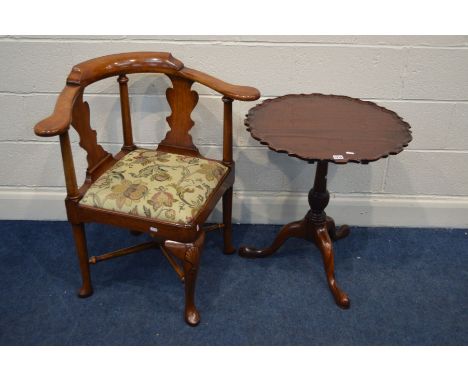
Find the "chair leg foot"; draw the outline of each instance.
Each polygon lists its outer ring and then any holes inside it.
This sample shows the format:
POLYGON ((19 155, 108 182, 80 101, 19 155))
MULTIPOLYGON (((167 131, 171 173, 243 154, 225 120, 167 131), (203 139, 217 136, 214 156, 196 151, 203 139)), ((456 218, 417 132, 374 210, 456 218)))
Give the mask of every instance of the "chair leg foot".
POLYGON ((187 324, 191 326, 196 326, 199 324, 200 320, 200 316, 198 310, 193 306, 191 307, 187 307, 185 308, 184 317, 187 324))
POLYGON ((90 275, 90 270, 84 226, 81 222, 80 224, 72 224, 73 233, 80 270, 81 271, 82 285, 78 292, 78 296, 82 298, 88 297, 92 295, 93 291, 90 275))
POLYGON ((189 325, 194 326, 198 325, 200 321, 200 315, 195 305, 195 292, 196 280, 198 272, 199 264, 199 259, 200 251, 198 247, 194 246, 187 249, 183 266, 184 268, 185 303, 184 316, 185 320, 189 325))
POLYGON ((224 246, 223 250, 224 254, 232 254, 236 252, 236 248, 232 245, 232 206, 233 192, 233 188, 231 187, 224 193, 223 198, 223 223, 224 225, 223 230, 224 246))
POLYGON ((85 288, 83 287, 79 289, 78 293, 78 297, 82 298, 86 298, 91 296, 93 293, 93 289, 91 288, 85 288))
POLYGON ((196 282, 199 266, 201 252, 204 242, 205 234, 203 230, 194 243, 182 243, 171 241, 166 241, 164 246, 177 257, 183 260, 185 296, 185 302, 184 317, 187 324, 194 326, 198 325, 200 321, 200 315, 195 304, 195 290, 196 282))

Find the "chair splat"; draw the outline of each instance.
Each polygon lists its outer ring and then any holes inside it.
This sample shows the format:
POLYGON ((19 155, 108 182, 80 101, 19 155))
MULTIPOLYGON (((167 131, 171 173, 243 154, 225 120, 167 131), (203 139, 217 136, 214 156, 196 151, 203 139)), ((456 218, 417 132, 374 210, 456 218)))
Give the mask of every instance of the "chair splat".
POLYGON ((189 132, 194 125, 194 122, 191 118, 191 114, 198 102, 198 93, 190 89, 193 82, 180 77, 168 75, 174 87, 166 89, 166 96, 171 109, 172 113, 167 119, 170 129, 157 148, 165 150, 172 148, 178 149, 180 153, 190 154, 190 152, 198 155, 198 150, 193 143, 192 137, 189 132))
POLYGON ((99 174, 95 174, 95 170, 106 160, 111 160, 112 156, 110 153, 103 149, 103 147, 97 143, 97 134, 90 124, 90 109, 88 103, 83 101, 83 92, 81 92, 74 103, 72 114, 72 120, 71 125, 74 127, 78 134, 80 139, 79 144, 87 153, 87 160, 88 164, 86 178, 90 180, 95 180, 99 174))

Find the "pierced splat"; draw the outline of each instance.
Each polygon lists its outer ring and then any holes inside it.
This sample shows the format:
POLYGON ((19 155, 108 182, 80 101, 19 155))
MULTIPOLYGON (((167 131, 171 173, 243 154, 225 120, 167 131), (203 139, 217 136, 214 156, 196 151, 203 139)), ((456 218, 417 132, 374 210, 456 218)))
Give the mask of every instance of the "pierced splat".
POLYGON ((102 146, 97 143, 97 134, 95 130, 93 130, 90 124, 90 109, 88 103, 83 101, 83 92, 81 92, 74 103, 72 115, 72 125, 78 133, 80 139, 79 144, 87 153, 87 160, 88 166, 86 174, 86 180, 95 180, 100 175, 98 169, 105 161, 112 160, 112 155, 103 149, 102 146))
POLYGON ((167 89, 166 94, 167 99, 173 113, 166 119, 170 127, 170 131, 166 135, 157 148, 164 151, 169 148, 176 149, 182 153, 193 153, 198 154, 198 150, 194 144, 191 136, 189 132, 195 123, 191 118, 191 114, 198 101, 198 93, 190 89, 194 81, 179 77, 168 75, 174 87, 167 89))

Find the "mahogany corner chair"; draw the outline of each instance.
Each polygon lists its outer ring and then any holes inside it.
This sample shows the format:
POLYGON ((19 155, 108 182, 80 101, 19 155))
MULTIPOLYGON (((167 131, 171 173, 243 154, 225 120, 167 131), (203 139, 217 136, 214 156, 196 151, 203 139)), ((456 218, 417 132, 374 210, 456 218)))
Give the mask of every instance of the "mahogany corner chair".
POLYGON ((65 176, 67 195, 65 202, 68 219, 71 224, 82 277, 82 285, 79 291, 79 297, 89 297, 93 292, 90 276, 90 264, 149 248, 158 246, 185 284, 185 321, 191 325, 197 325, 201 319, 194 302, 195 284, 206 230, 222 227, 224 239, 224 253, 229 254, 235 252, 232 242, 231 223, 233 188, 235 167, 232 154, 232 100, 253 101, 259 98, 259 91, 254 88, 229 84, 204 73, 186 67, 169 53, 161 52, 135 52, 110 55, 92 59, 74 66, 58 99, 53 114, 36 125, 34 130, 37 135, 44 137, 59 136, 65 176), (167 120, 170 129, 155 150, 139 149, 133 142, 128 91, 126 75, 136 73, 161 73, 168 76, 173 86, 165 91, 172 113, 167 120), (88 103, 83 101, 84 90, 89 84, 115 75, 119 84, 124 146, 114 156, 98 145, 96 132, 90 125, 90 112, 88 103), (224 105, 223 138, 223 157, 221 161, 204 158, 193 143, 189 132, 195 123, 191 120, 191 114, 198 101, 198 94, 190 88, 195 81, 221 94, 224 105), (84 227, 85 222, 104 223, 126 228, 135 234, 148 233, 153 237, 150 242, 89 258, 84 227), (80 188, 77 184, 68 130, 71 124, 79 135, 79 144, 87 153, 87 168, 85 181, 80 188), (209 227, 203 227, 204 222, 222 196, 223 223, 209 227))

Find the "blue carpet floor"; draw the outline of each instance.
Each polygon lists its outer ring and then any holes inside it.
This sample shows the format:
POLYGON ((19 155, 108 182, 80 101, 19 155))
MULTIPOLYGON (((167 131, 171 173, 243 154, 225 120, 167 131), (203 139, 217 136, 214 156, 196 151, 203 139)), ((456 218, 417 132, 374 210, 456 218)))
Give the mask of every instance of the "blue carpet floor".
MULTIPOLYGON (((234 255, 228 256, 221 254, 222 236, 216 231, 208 233, 197 286, 197 301, 202 320, 198 327, 192 329, 183 322, 183 286, 161 253, 155 249, 100 263, 91 268, 95 292, 89 299, 79 299, 75 294, 80 281, 70 226, 64 222, 0 221, 0 345, 468 345, 468 230, 365 228, 353 228, 350 236, 335 244, 337 281, 350 296, 351 308, 346 311, 336 307, 327 286, 320 255, 311 244, 292 238, 271 258, 247 260, 234 255)), ((125 230, 93 224, 87 226, 90 256, 144 241, 144 237, 134 237, 125 230)), ((241 225, 234 228, 235 244, 254 244, 258 246, 269 245, 279 226, 241 225)))

